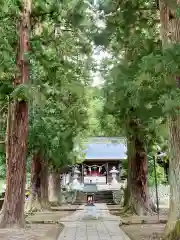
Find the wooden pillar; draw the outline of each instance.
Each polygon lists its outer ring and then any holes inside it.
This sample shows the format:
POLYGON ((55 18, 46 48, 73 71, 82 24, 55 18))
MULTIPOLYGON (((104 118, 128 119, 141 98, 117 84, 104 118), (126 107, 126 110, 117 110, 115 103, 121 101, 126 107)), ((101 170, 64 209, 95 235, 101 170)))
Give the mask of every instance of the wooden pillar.
POLYGON ((118 165, 119 177, 119 183, 121 180, 121 163, 120 161, 118 165))
POLYGON ((82 169, 81 167, 82 171, 81 176, 82 174, 81 178, 81 182, 84 183, 84 164, 82 162, 82 169))
POLYGON ((109 169, 108 162, 106 162, 106 185, 108 183, 108 179, 109 169))

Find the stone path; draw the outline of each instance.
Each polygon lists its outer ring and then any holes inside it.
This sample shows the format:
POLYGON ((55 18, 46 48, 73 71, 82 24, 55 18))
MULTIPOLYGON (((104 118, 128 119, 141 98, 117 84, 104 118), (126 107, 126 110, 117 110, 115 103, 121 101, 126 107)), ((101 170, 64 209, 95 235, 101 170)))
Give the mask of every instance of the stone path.
POLYGON ((119 217, 111 215, 106 205, 104 204, 96 204, 96 213, 97 219, 93 219, 88 216, 88 211, 87 207, 83 205, 73 214, 62 219, 61 219, 63 223, 65 226, 64 230, 62 231, 58 239, 59 240, 130 240, 126 234, 119 228, 119 217))

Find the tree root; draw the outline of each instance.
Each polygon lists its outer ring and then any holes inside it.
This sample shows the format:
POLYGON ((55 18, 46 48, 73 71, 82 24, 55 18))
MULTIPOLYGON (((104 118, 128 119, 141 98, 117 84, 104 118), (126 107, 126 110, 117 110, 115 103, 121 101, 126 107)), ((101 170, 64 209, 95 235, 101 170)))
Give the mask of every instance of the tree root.
POLYGON ((131 206, 126 206, 123 208, 121 213, 126 216, 137 215, 133 207, 131 206))
POLYGON ((143 215, 145 216, 150 215, 154 215, 157 213, 154 210, 156 209, 152 208, 152 206, 150 203, 149 206, 147 206, 143 204, 138 203, 136 204, 128 204, 124 206, 124 210, 123 212, 124 214, 133 215, 139 215, 137 216, 143 215))
POLYGON ((57 207, 61 206, 60 200, 59 202, 52 202, 50 201, 49 203, 51 207, 57 207))
POLYGON ((45 210, 50 211, 51 209, 51 204, 49 202, 45 201, 41 200, 43 201, 39 200, 36 196, 35 198, 31 195, 30 195, 28 200, 27 201, 25 205, 25 213, 28 214, 32 214, 36 212, 39 212, 45 210))

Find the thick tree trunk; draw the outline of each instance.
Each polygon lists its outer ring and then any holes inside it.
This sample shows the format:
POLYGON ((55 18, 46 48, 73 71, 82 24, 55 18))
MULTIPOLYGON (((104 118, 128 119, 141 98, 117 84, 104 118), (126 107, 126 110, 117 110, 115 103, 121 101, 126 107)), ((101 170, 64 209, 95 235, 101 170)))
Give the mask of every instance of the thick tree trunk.
POLYGON ((24 211, 25 191, 26 169, 26 162, 27 140, 28 113, 27 104, 28 103, 22 102, 14 104, 12 116, 14 116, 12 129, 10 137, 10 144, 7 162, 6 179, 6 190, 4 202, 2 209, 1 217, 0 222, 0 227, 24 227, 24 211))
POLYGON ((146 149, 144 141, 140 139, 140 136, 139 127, 135 120, 131 123, 131 129, 134 131, 131 131, 131 135, 128 140, 128 171, 127 188, 125 192, 125 209, 130 211, 138 215, 145 215, 149 213, 153 213, 152 208, 152 202, 150 201, 148 187, 147 183, 148 171, 148 165, 146 149))
MULTIPOLYGON (((180 193, 179 189, 180 183, 180 179, 179 175, 180 171, 180 147, 179 149, 180 143, 180 118, 179 114, 173 113, 169 118, 169 135, 170 155, 169 172, 170 194, 170 206, 169 210, 168 221, 165 230, 165 240, 176 240, 180 239, 180 193)), ((175 44, 179 44, 180 40, 180 20, 176 14, 176 7, 173 9, 171 9, 170 1, 160 0, 160 13, 161 29, 161 33, 163 48, 171 48, 175 44)), ((180 88, 180 81, 179 76, 174 78, 174 83, 176 80, 177 88, 180 88)), ((175 1, 175 3, 180 4, 179 0, 175 1)))
POLYGON ((42 162, 42 167, 40 177, 40 185, 41 201, 40 199, 41 204, 41 208, 44 209, 50 209, 50 207, 48 197, 48 163, 46 160, 42 162))
POLYGON ((49 176, 49 201, 52 205, 56 206, 60 205, 60 193, 61 189, 60 180, 60 176, 59 171, 52 170, 52 171, 49 176))
POLYGON ((34 154, 32 161, 31 168, 31 193, 27 202, 26 209, 27 212, 36 211, 40 211, 44 209, 49 209, 48 194, 48 167, 46 162, 42 161, 41 155, 38 153, 39 154, 34 154))
MULTIPOLYGON (((28 126, 28 104, 23 100, 14 100, 9 109, 7 124, 6 152, 6 161, 7 165, 6 178, 6 190, 5 197, 0 219, 0 227, 23 227, 25 222, 24 219, 25 186, 26 174, 26 156, 27 148, 28 126)), ((28 62, 23 55, 29 51, 29 36, 30 20, 31 0, 24 0, 20 23, 19 28, 19 41, 17 49, 17 67, 19 71, 15 78, 13 83, 16 88, 19 84, 23 84, 28 82, 29 75, 28 70, 28 62)))
POLYGON ((31 193, 29 197, 27 202, 26 209, 27 212, 32 211, 36 211, 41 210, 40 197, 41 197, 40 190, 40 175, 42 166, 41 165, 41 161, 40 154, 38 153, 36 154, 34 154, 32 159, 31 166, 31 193))
POLYGON ((179 149, 180 141, 180 117, 178 116, 176 117, 171 117, 169 120, 170 145, 170 160, 169 173, 170 193, 170 205, 168 217, 168 221, 165 230, 165 235, 167 240, 173 240, 180 239, 180 193, 179 189, 180 183, 180 176, 179 178, 180 170, 180 147, 179 149))
POLYGON ((127 144, 127 148, 128 164, 128 172, 127 181, 126 188, 124 190, 124 205, 125 209, 129 209, 129 207, 131 211, 130 204, 131 206, 130 201, 130 190, 131 180, 132 182, 131 177, 131 164, 132 166, 131 162, 132 158, 131 159, 132 151, 134 145, 132 145, 132 139, 129 137, 127 144))

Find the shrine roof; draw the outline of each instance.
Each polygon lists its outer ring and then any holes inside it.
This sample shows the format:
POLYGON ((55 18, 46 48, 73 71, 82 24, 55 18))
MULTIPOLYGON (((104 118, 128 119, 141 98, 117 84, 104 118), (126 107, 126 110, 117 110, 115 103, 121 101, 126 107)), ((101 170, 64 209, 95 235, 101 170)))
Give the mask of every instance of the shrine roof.
POLYGON ((84 152, 86 161, 87 160, 120 160, 127 159, 127 152, 126 139, 122 138, 102 137, 93 137, 95 138, 90 138, 87 142, 83 144, 84 146, 83 152, 84 152))

